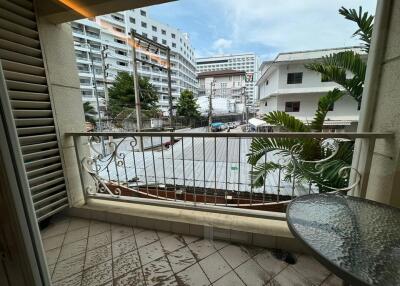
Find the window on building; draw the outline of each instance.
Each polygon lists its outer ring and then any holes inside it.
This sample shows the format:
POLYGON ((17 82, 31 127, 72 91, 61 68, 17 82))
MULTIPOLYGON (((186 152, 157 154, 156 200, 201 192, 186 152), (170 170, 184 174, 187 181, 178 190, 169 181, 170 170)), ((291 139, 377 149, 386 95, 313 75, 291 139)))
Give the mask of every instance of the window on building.
POLYGON ((268 102, 266 101, 264 105, 264 106, 268 106, 268 102))
POLYGON ((164 38, 162 41, 162 44, 166 45, 167 43, 167 42, 164 38))
POLYGON ((115 52, 116 54, 126 56, 127 54, 127 52, 120 50, 115 50, 115 52))
POLYGON ((166 35, 166 30, 161 29, 163 30, 161 30, 162 35, 166 35))
POLYGON ((157 42, 158 38, 154 36, 152 37, 153 41, 157 42))
POLYGON ((143 32, 142 35, 147 38, 148 36, 148 34, 143 32))
POLYGON ((133 24, 137 23, 136 22, 135 18, 130 17, 130 22, 133 24))
POLYGON ((175 48, 176 48, 176 43, 172 43, 172 47, 175 48))
POLYGON ((141 24, 141 25, 143 28, 147 28, 147 23, 142 21, 141 24))
POLYGON ((299 112, 300 110, 300 102, 286 102, 285 105, 285 112, 299 112))
POLYGON ((299 73, 288 73, 287 76, 287 84, 298 84, 302 83, 303 73, 301 72, 297 72, 299 73))
POLYGON ((171 33, 171 36, 174 40, 176 36, 174 33, 171 33))
POLYGON ((114 42, 121 44, 125 44, 125 41, 115 38, 114 37, 114 42))
POLYGON ((117 61, 117 64, 121 66, 127 66, 129 65, 125 62, 119 61, 117 61))
POLYGON ((146 11, 142 10, 140 10, 140 13, 142 16, 146 16, 146 11))
POLYGON ((157 32, 157 27, 156 26, 152 26, 152 31, 157 32))
POLYGON ((268 79, 267 81, 266 79, 265 85, 267 86, 269 83, 268 79))

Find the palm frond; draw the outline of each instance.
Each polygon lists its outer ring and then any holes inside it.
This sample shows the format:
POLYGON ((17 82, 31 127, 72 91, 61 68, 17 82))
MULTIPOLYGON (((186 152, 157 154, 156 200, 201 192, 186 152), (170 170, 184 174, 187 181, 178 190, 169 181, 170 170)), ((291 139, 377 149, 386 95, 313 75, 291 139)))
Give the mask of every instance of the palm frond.
POLYGON ((324 96, 319 99, 318 106, 312 122, 311 123, 311 127, 314 131, 321 132, 323 127, 324 122, 327 114, 331 106, 345 94, 337 88, 333 89, 335 90, 330 91, 324 96))
POLYGON ((364 50, 368 53, 370 48, 373 28, 374 16, 368 14, 368 12, 363 12, 362 7, 360 6, 357 13, 356 9, 347 9, 343 7, 339 8, 339 13, 347 19, 356 23, 358 28, 353 34, 353 36, 358 36, 360 40, 364 43, 364 50))
POLYGON ((255 165, 252 172, 250 172, 251 178, 252 183, 254 187, 260 187, 264 185, 265 179, 267 175, 271 172, 283 167, 278 164, 273 162, 265 162, 267 163, 263 163, 255 165))
POLYGON ((306 68, 321 73, 323 80, 328 80, 333 81, 344 87, 354 99, 361 103, 362 92, 363 90, 366 71, 366 64, 361 57, 361 56, 353 51, 345 51, 327 56, 322 58, 320 62, 311 63, 306 65, 306 68), (346 73, 351 72, 352 77, 348 79, 346 73))
POLYGON ((295 132, 306 132, 310 131, 309 127, 306 125, 301 121, 293 116, 290 115, 285 112, 281 111, 274 111, 269 113, 264 116, 264 120, 268 123, 272 125, 274 125, 282 127, 288 131, 295 132))
POLYGON ((283 138, 256 138, 252 140, 249 150, 249 154, 247 154, 248 158, 248 163, 255 166, 260 159, 267 153, 273 151, 277 151, 275 152, 282 154, 280 155, 286 156, 290 154, 290 152, 295 145, 299 144, 299 141, 297 139, 283 138))

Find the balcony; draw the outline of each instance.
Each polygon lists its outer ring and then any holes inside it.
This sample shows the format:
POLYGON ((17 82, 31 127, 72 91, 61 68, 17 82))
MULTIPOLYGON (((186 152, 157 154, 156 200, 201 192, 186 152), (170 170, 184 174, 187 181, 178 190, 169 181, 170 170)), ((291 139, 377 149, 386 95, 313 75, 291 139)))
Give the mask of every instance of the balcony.
POLYGON ((205 238, 191 235, 178 234, 167 231, 157 231, 143 228, 136 225, 130 225, 104 222, 91 219, 84 219, 72 217, 59 216, 54 218, 49 227, 42 232, 43 243, 53 285, 137 285, 214 285, 218 286, 233 285, 295 285, 341 285, 341 280, 332 274, 312 258, 306 255, 294 254, 298 263, 292 265, 274 257, 274 250, 252 246, 238 242, 230 243, 226 241, 213 239, 211 228, 205 238))

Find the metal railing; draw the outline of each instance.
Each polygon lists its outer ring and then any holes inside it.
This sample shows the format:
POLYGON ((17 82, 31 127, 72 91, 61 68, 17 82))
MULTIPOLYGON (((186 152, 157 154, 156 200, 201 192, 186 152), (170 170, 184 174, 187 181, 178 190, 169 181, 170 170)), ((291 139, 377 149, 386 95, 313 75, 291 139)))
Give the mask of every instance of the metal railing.
MULTIPOLYGON (((302 161, 308 164, 315 164, 314 171, 318 169, 318 165, 333 158, 337 151, 337 142, 345 140, 353 141, 359 139, 373 147, 377 139, 386 139, 393 136, 388 133, 314 133, 310 132, 298 133, 209 133, 192 131, 188 132, 122 132, 68 133, 74 139, 77 158, 80 168, 81 182, 86 198, 96 198, 138 202, 178 207, 232 209, 246 212, 246 210, 283 211, 290 200, 298 196, 323 191, 342 192, 346 193, 356 188, 366 188, 366 180, 362 180, 362 174, 348 165, 338 170, 340 177, 345 179, 346 185, 338 187, 325 186, 311 180, 299 179, 296 172, 300 172, 302 160, 290 153, 285 156, 278 150, 265 152, 257 159, 258 163, 275 162, 279 167, 263 176, 263 185, 255 185, 253 176, 255 165, 248 163, 248 156, 252 142, 258 139, 319 139, 323 145, 326 140, 332 146, 332 150, 326 157, 316 161, 302 161), (82 152, 81 148, 84 137, 90 149, 89 155, 82 152), (106 152, 102 153, 101 143, 104 142, 106 152)), ((369 169, 372 157, 372 151, 365 162, 369 169)), ((295 144, 293 150, 303 147, 295 144)))

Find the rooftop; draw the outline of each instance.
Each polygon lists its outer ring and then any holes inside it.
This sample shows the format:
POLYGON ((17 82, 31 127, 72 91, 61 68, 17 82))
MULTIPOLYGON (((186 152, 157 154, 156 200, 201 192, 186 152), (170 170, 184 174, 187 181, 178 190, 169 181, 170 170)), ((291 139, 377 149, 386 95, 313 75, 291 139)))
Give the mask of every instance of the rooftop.
POLYGON ((240 71, 229 69, 225 70, 211 71, 199 73, 197 77, 200 79, 200 78, 213 77, 220 77, 236 75, 244 75, 246 74, 245 71, 240 71))

